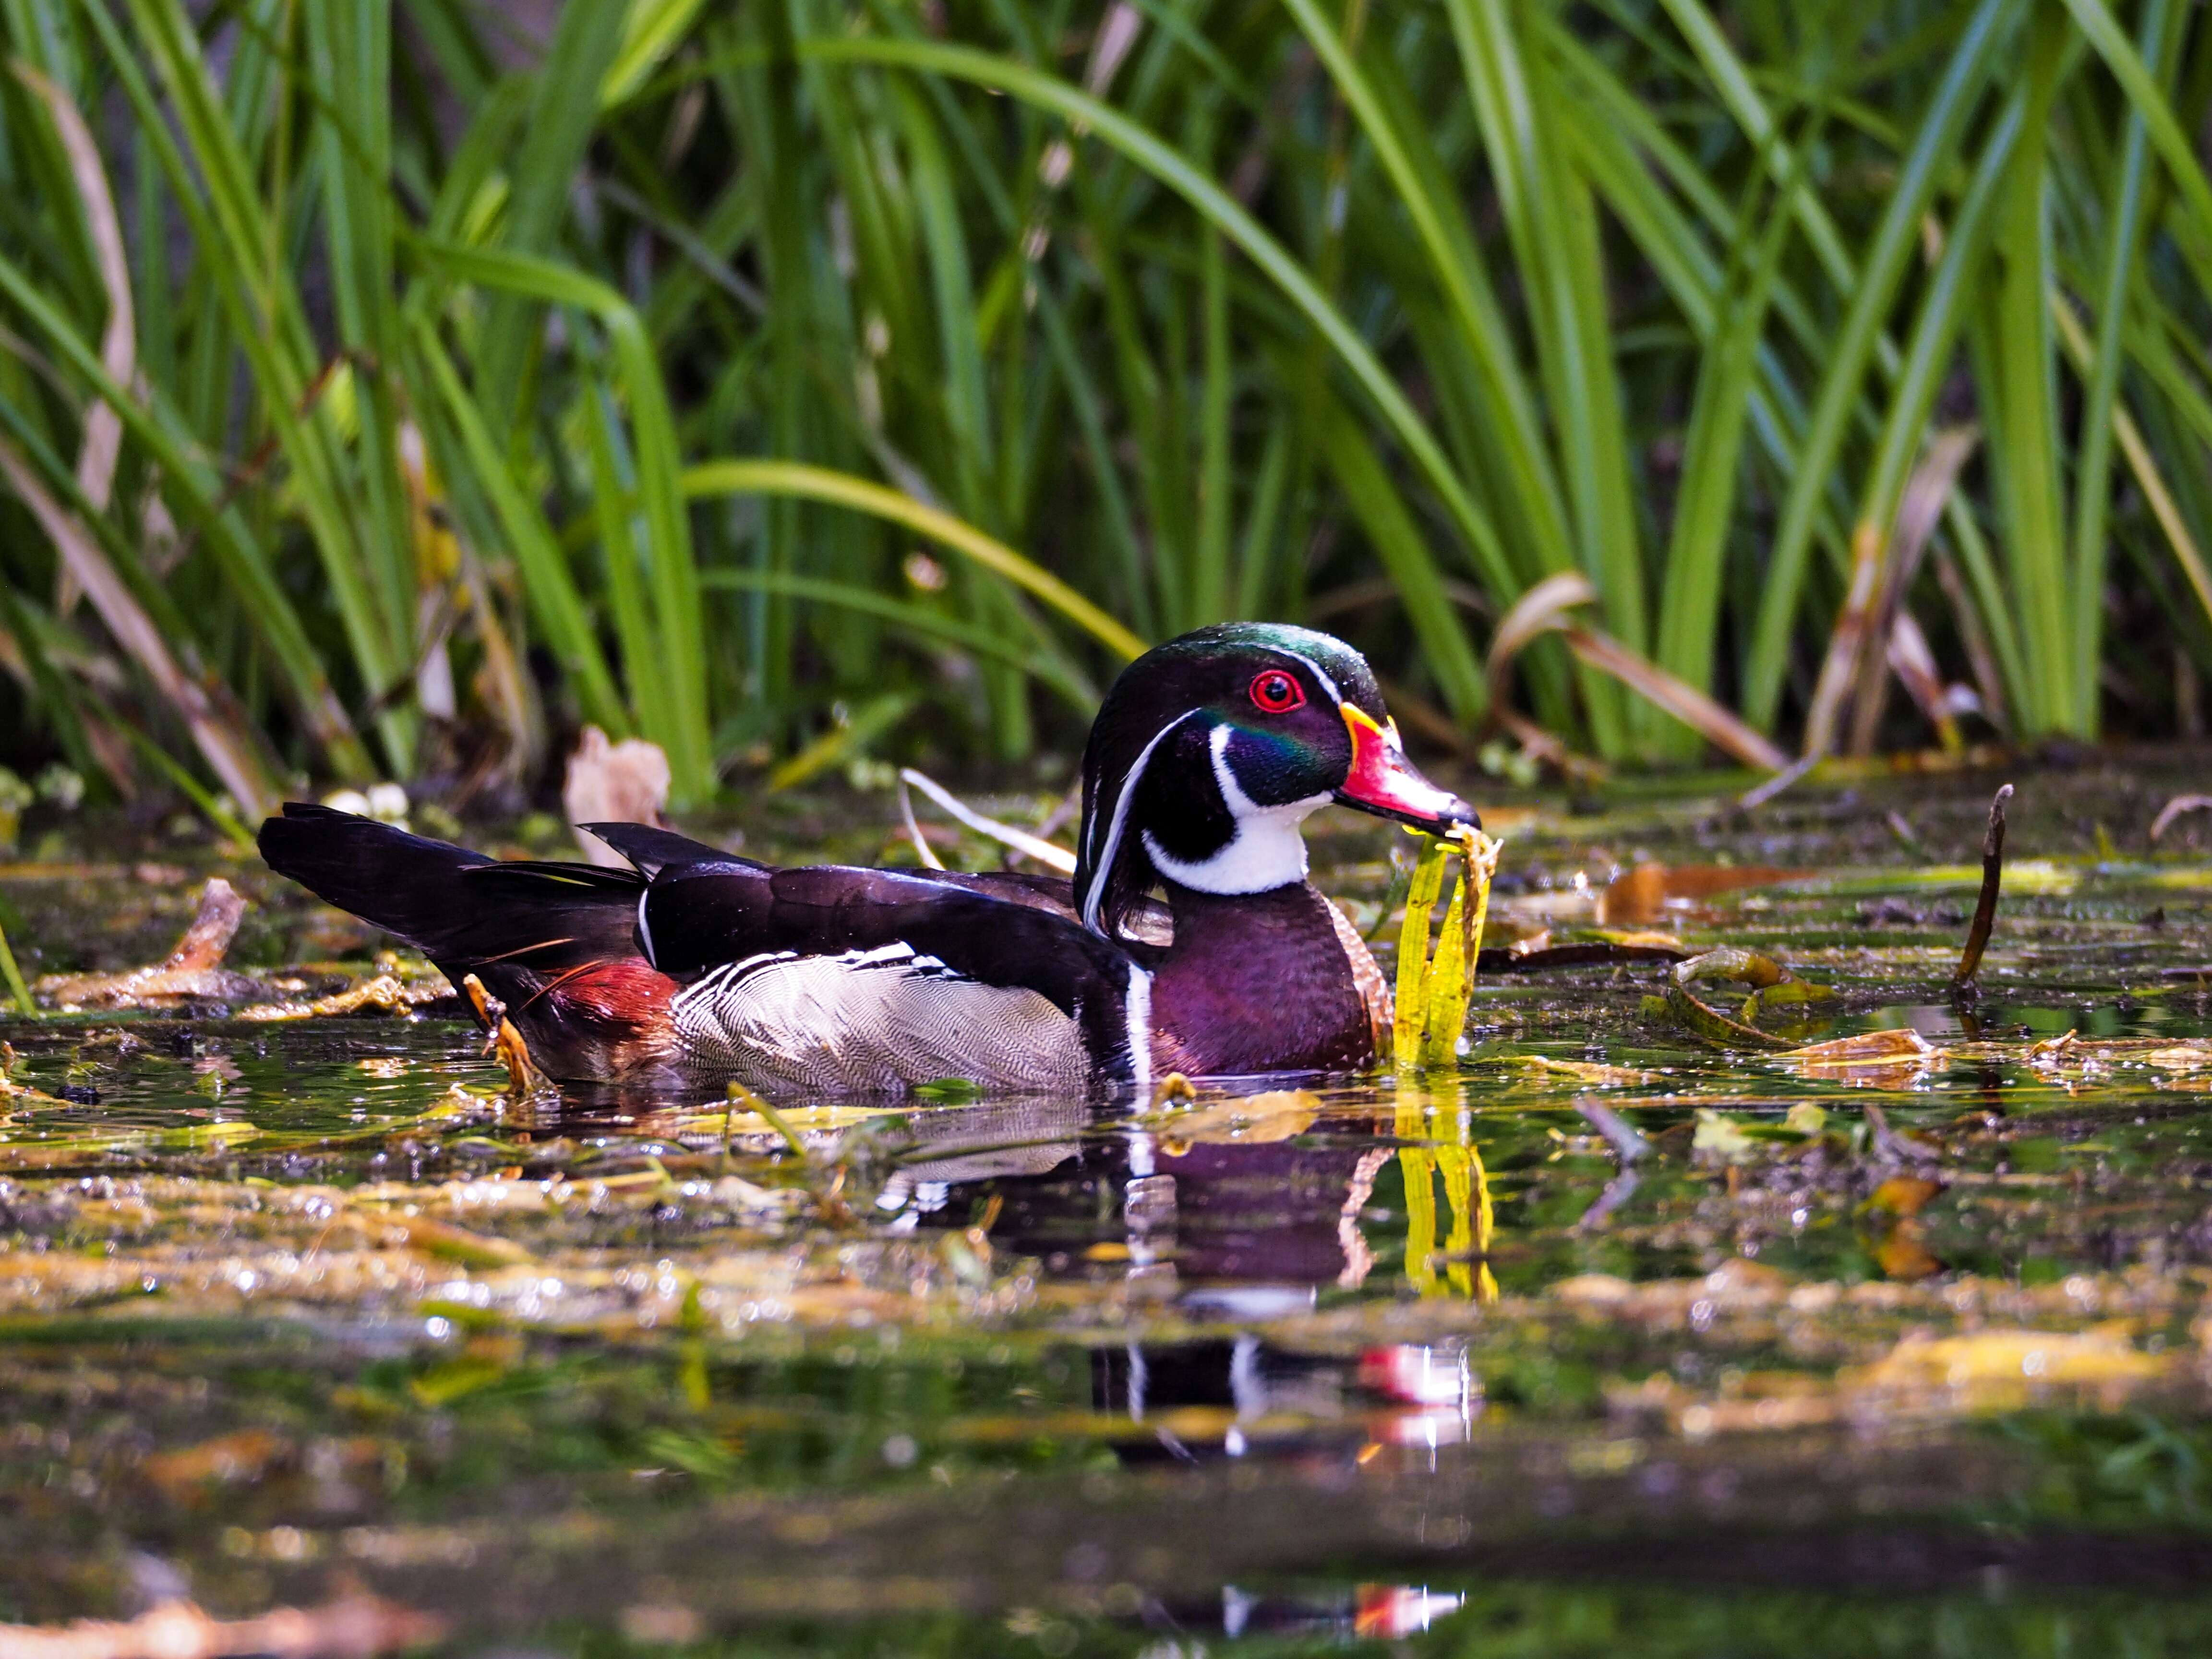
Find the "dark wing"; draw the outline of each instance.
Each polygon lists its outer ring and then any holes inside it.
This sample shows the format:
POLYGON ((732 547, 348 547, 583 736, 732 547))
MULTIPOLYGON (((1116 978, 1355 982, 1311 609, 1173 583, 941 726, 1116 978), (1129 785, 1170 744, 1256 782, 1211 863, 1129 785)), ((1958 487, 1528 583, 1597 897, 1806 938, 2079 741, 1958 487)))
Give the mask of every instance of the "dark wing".
POLYGON ((605 822, 574 826, 608 845, 632 864, 643 875, 650 878, 666 868, 692 865, 732 863, 752 868, 766 867, 670 830, 641 823, 605 822))
MULTIPOLYGON (((914 879, 936 883, 967 892, 1006 900, 1075 921, 1079 919, 1070 878, 1059 875, 1012 872, 969 872, 916 870, 902 872, 914 879)), ((1122 945, 1135 946, 1130 952, 1141 962, 1149 962, 1157 951, 1172 943, 1172 920, 1166 906, 1148 896, 1132 900, 1122 924, 1122 945)))
POLYGON ((896 872, 964 892, 1002 900, 1073 919, 1075 915, 1071 883, 1065 878, 1049 875, 1001 872, 915 871, 896 872))
POLYGON ((678 981, 690 982, 716 969, 771 952, 829 957, 902 945, 965 978, 985 985, 1034 989, 1077 1023, 1094 1061, 1111 1073, 1143 1074, 1149 1067, 1149 977, 1118 947, 1079 927, 1065 910, 988 891, 945 873, 827 866, 772 871, 724 861, 665 870, 650 884, 640 912, 641 937, 653 965, 678 981))

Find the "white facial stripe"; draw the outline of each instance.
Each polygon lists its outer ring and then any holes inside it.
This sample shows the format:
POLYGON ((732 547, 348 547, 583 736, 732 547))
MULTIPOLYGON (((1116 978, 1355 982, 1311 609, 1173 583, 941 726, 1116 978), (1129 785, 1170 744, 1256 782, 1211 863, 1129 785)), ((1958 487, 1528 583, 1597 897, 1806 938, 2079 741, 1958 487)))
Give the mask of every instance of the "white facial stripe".
POLYGON ((1101 848, 1091 860, 1091 883, 1079 899, 1082 925, 1094 932, 1100 931, 1099 919, 1112 868, 1125 828, 1135 788, 1148 762, 1162 741, 1195 711, 1188 711, 1170 721, 1148 742, 1123 777, 1101 848))
POLYGON ((1151 1000, 1152 974, 1131 963, 1126 996, 1125 1011, 1132 1079, 1135 1091, 1141 1096, 1149 1091, 1151 1078, 1151 1000))
POLYGON ((1340 705, 1343 700, 1340 690, 1331 676, 1323 670, 1316 661, 1303 653, 1271 647, 1304 664, 1312 673, 1334 702, 1340 705))
POLYGON ((1263 806, 1249 799, 1227 761, 1227 747, 1235 728, 1225 724, 1213 727, 1209 745, 1214 776, 1235 827, 1230 842, 1206 860, 1185 862, 1166 853, 1149 830, 1143 832, 1143 842, 1159 872, 1185 887, 1214 895, 1243 895, 1272 890, 1304 879, 1308 870, 1307 852, 1300 828, 1305 817, 1331 799, 1328 793, 1277 805, 1263 806))

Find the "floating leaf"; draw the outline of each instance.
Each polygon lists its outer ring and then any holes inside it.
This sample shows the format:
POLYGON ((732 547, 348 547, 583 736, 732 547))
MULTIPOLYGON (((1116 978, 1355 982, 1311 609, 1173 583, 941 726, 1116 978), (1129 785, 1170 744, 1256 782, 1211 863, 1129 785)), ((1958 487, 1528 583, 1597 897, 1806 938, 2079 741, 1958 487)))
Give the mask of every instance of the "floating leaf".
POLYGON ((1759 1156, 1760 1148, 1739 1120, 1710 1109, 1697 1109, 1692 1145, 1692 1154, 1705 1154, 1727 1163, 1747 1162, 1759 1156))
POLYGON ((1710 979, 1729 980, 1762 990, 1786 982, 1790 977, 1787 970, 1766 955, 1741 947, 1723 946, 1678 963, 1669 977, 1665 1005, 1683 1024, 1700 1038, 1724 1048, 1748 1046, 1770 1048, 1785 1047, 1784 1041, 1729 1018, 1696 998, 1688 988, 1692 982, 1710 979))
POLYGON ((2119 1336, 2102 1330, 2066 1334, 2012 1328, 1945 1338, 1907 1337, 1879 1361, 1848 1378, 1860 1389, 1927 1396, 1942 1392, 1951 1398, 1939 1402, 1954 1408, 1991 1411, 2019 1409, 2045 1389, 2087 1389, 2115 1400, 2165 1374, 2166 1363, 2136 1350, 2119 1336))
POLYGON ((1943 1271, 1943 1263, 1928 1249, 1917 1223, 1904 1219, 1875 1248, 1875 1261, 1887 1279, 1901 1283, 1912 1283, 1933 1277, 1943 1271))
POLYGON ((1922 1177, 1899 1176, 1884 1181, 1865 1201, 1866 1209, 1887 1211, 1900 1217, 1913 1217, 1944 1189, 1940 1182, 1922 1177))
POLYGON ((1811 1102, 1802 1102, 1792 1106, 1785 1115, 1783 1127, 1789 1131, 1807 1137, 1816 1136, 1825 1132, 1828 1115, 1825 1109, 1811 1102))
POLYGON ((1910 1028, 1871 1031, 1790 1050, 1776 1056, 1776 1063, 1801 1076, 1846 1081, 1870 1086, 1900 1087, 1922 1073, 1942 1066, 1947 1062, 1947 1054, 1910 1028))
POLYGON ((1175 1141, 1189 1144, 1253 1144, 1287 1140, 1310 1127, 1322 1109, 1320 1097, 1307 1090, 1271 1091, 1206 1105, 1175 1115, 1164 1133, 1175 1141))
POLYGON ((1566 1060, 1533 1054, 1504 1056, 1497 1063, 1527 1074, 1531 1081, 1562 1079, 1586 1088, 1614 1088, 1637 1086, 1658 1081, 1658 1073, 1596 1062, 1566 1060))

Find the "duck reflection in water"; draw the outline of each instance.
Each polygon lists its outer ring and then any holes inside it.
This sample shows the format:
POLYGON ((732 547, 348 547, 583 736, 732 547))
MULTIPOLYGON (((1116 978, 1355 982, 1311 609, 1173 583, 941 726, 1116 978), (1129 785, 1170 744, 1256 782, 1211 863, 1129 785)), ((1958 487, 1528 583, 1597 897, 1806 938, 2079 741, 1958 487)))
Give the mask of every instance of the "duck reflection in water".
MULTIPOLYGON (((1382 1288, 1374 1277, 1394 1255, 1408 1288, 1421 1295, 1490 1300, 1497 1291, 1485 1261, 1492 1224, 1483 1167, 1462 1116, 1408 1089, 1390 1124, 1392 1145, 1364 1134, 1306 1133, 1328 1111, 1319 1097, 1277 1090, 1102 1133, 1084 1105, 1036 1102, 926 1113, 911 1121, 914 1146, 881 1189, 877 1206, 902 1228, 940 1225, 998 1202, 994 1240, 1017 1253, 1042 1259, 1055 1276, 1079 1276, 1210 1327, 1255 1326, 1314 1309, 1324 1291, 1382 1288), (1205 1139, 1183 1139, 1174 1132, 1186 1122, 1216 1125, 1205 1139)), ((1465 1439, 1481 1401, 1462 1352, 1455 1347, 1382 1343, 1351 1357, 1287 1353, 1247 1333, 1217 1340, 1095 1351, 1093 1407, 1152 1427, 1160 1457, 1243 1456, 1259 1436, 1431 1449, 1465 1439)))
POLYGON ((1401 1243, 1404 1273, 1417 1292, 1490 1301, 1497 1292, 1485 1262, 1493 1223, 1482 1159, 1462 1115, 1403 1090, 1384 1145, 1368 1134, 1306 1133, 1329 1109, 1317 1095, 1272 1091, 1164 1119, 1156 1115, 1103 1134, 1085 1103, 1030 1098, 918 1114, 907 1123, 908 1145, 877 1199, 878 1212, 904 1229, 931 1224, 995 1194, 1003 1201, 999 1240, 1064 1273, 1089 1262, 1126 1262, 1132 1283, 1190 1310, 1261 1317, 1312 1304, 1322 1286, 1358 1290, 1401 1243), (1376 1183, 1398 1188, 1396 1206, 1375 1210, 1376 1183))

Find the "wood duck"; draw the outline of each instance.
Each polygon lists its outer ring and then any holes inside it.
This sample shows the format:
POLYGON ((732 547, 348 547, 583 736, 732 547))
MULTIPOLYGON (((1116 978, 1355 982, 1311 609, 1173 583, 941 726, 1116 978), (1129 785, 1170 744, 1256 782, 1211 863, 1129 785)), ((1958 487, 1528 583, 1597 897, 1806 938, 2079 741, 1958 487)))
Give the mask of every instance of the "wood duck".
POLYGON ((325 807, 291 804, 262 826, 258 847, 270 868, 421 949, 453 981, 472 972, 506 1005, 540 1066, 556 1077, 697 1083, 718 1079, 836 1093, 897 1091, 953 1076, 1004 1091, 1145 1090, 1170 1070, 1196 1077, 1359 1069, 1387 1052, 1390 1000, 1381 972, 1351 924, 1310 883, 1302 822, 1331 800, 1436 832, 1479 823, 1474 810, 1410 765, 1367 661, 1334 637, 1290 626, 1240 623, 1206 628, 1153 648, 1124 670, 1107 695, 1085 747, 1078 864, 1073 878, 834 866, 776 868, 635 823, 586 825, 634 867, 501 860, 325 807))

